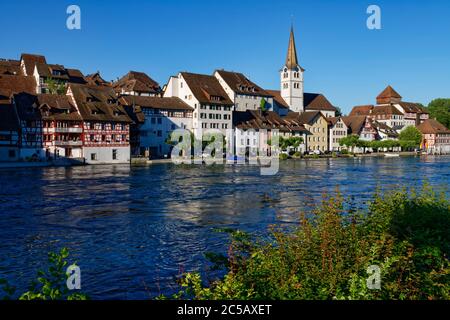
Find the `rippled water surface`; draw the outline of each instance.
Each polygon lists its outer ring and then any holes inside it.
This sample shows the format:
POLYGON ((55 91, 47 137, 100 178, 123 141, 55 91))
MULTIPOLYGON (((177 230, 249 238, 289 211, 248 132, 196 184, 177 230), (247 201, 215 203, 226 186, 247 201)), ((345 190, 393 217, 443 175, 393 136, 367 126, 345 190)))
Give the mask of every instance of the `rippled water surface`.
POLYGON ((95 299, 145 299, 177 290, 174 279, 181 271, 205 270, 206 264, 203 253, 210 251, 226 252, 227 236, 213 231, 218 227, 229 227, 263 233, 270 224, 295 224, 300 211, 319 201, 323 195, 335 192, 337 185, 342 193, 362 205, 372 196, 377 187, 395 189, 401 186, 420 186, 425 180, 438 188, 447 188, 450 180, 450 157, 339 159, 283 162, 278 175, 267 177, 260 176, 259 168, 247 166, 220 166, 216 167, 157 165, 151 167, 101 166, 66 168, 0 169, 0 275, 21 289, 25 289, 37 270, 46 266, 47 252, 68 246, 72 257, 82 269, 82 290, 95 299))

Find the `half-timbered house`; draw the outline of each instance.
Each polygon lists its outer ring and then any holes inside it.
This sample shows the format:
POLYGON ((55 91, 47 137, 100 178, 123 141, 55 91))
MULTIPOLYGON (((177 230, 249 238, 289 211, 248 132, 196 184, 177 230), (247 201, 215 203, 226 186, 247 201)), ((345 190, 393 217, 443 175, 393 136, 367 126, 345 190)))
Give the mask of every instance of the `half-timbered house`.
POLYGON ((132 121, 122 106, 118 104, 117 97, 114 91, 111 87, 107 87, 73 84, 69 84, 67 95, 68 95, 80 114, 83 122, 83 132, 82 136, 83 146, 83 156, 88 164, 119 163, 128 163, 130 160, 130 125, 132 121))

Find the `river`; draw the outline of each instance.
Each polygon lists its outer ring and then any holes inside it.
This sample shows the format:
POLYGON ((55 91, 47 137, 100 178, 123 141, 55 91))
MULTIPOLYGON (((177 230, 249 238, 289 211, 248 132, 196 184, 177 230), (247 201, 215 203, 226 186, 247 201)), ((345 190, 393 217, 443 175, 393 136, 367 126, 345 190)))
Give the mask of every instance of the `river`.
POLYGON ((360 206, 364 206, 378 188, 392 190, 404 186, 419 186, 426 181, 437 189, 447 191, 450 180, 450 157, 370 158, 305 160, 281 162, 279 173, 273 176, 261 176, 259 168, 250 166, 177 166, 168 164, 145 167, 113 166, 98 166, 63 168, 0 169, 0 275, 23 291, 39 269, 46 267, 47 253, 65 247, 70 249, 70 258, 80 266, 82 277, 82 290, 94 299, 149 299, 162 293, 169 294, 178 290, 174 278, 182 272, 197 270, 204 272, 208 266, 203 254, 209 251, 226 252, 228 236, 215 231, 219 227, 235 228, 263 234, 271 224, 294 225, 301 210, 306 210, 321 200, 323 195, 332 193, 339 187, 340 192, 360 206))

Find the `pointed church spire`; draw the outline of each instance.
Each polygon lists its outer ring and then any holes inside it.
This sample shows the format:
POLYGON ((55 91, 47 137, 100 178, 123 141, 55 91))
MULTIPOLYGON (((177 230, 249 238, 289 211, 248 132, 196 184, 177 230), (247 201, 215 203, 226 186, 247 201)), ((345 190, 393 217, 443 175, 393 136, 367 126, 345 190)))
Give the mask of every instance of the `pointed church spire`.
POLYGON ((290 69, 293 69, 299 65, 298 63, 296 47, 295 43, 294 30, 293 26, 292 24, 291 29, 289 43, 287 56, 286 61, 286 67, 290 69))

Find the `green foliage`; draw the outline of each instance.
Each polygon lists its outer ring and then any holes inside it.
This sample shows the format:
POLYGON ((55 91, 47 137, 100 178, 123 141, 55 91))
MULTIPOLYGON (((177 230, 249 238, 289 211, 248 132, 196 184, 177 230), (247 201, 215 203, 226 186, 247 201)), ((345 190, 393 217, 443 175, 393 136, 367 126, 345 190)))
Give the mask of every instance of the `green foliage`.
POLYGON ((340 146, 352 147, 356 147, 360 140, 359 141, 359 136, 355 135, 350 135, 341 139, 340 140, 339 145, 340 143, 340 146))
POLYGON ((279 146, 281 149, 282 150, 286 150, 289 148, 297 149, 303 142, 303 138, 301 137, 293 137, 285 138, 281 136, 279 138, 279 146))
POLYGON ((430 118, 434 118, 438 120, 439 122, 443 124, 448 128, 450 128, 450 99, 446 99, 440 98, 441 99, 436 99, 430 102, 428 106, 428 110, 430 114, 430 118))
POLYGON ((45 80, 45 84, 46 84, 50 94, 59 95, 64 95, 66 92, 66 88, 65 84, 58 81, 52 78, 49 78, 45 80))
POLYGON ((289 157, 287 154, 283 153, 282 152, 279 156, 280 160, 287 160, 289 157))
POLYGON ((254 242, 249 236, 233 238, 228 255, 228 274, 206 287, 200 275, 195 273, 186 274, 181 281, 182 290, 172 298, 179 299, 236 299, 241 300, 258 299, 330 299, 349 300, 390 299, 411 300, 450 299, 450 293, 450 220, 450 201, 443 195, 436 195, 427 185, 420 190, 403 190, 382 195, 377 194, 364 211, 356 210, 337 193, 334 197, 324 199, 321 205, 311 214, 301 214, 299 227, 290 232, 274 226, 271 230, 271 239, 254 242), (367 267, 377 265, 381 270, 381 290, 370 290, 367 286, 367 267))
POLYGON ((403 149, 412 149, 416 147, 421 146, 420 145, 422 141, 422 133, 414 126, 408 126, 408 127, 401 131, 399 137, 400 144, 403 149))
POLYGON ((263 98, 262 97, 260 104, 260 108, 262 112, 265 112, 266 110, 266 100, 263 98))
POLYGON ((0 284, 4 293, 3 299, 36 300, 86 300, 89 298, 85 295, 80 293, 71 293, 67 287, 66 283, 68 278, 66 271, 68 264, 67 259, 69 255, 69 252, 67 248, 63 248, 59 253, 50 253, 48 258, 49 266, 46 271, 38 271, 36 280, 31 283, 29 291, 26 292, 15 298, 16 289, 8 284, 8 282, 4 279, 0 279, 0 284))

